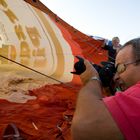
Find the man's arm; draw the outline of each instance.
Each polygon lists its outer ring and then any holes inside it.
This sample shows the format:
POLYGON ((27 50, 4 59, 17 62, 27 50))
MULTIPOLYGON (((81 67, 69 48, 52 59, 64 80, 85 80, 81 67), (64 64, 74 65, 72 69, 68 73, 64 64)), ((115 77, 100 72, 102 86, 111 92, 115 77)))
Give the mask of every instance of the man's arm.
POLYGON ((105 44, 107 43, 107 40, 104 40, 104 42, 101 47, 102 48, 105 50, 108 50, 109 49, 109 45, 105 44))
MULTIPOLYGON (((73 118, 72 125, 72 135, 74 140, 123 140, 123 137, 120 131, 109 112, 108 111, 102 100, 102 94, 100 82, 96 80, 88 80, 90 81, 86 80, 89 79, 90 75, 99 77, 98 76, 94 68, 92 66, 85 71, 87 72, 84 72, 85 78, 82 77, 82 82, 83 80, 85 84, 83 88, 80 90, 77 103, 76 110, 73 118), (92 72, 91 70, 92 68, 92 72)), ((88 64, 88 68, 90 64, 89 63, 85 65, 87 66, 88 64)))

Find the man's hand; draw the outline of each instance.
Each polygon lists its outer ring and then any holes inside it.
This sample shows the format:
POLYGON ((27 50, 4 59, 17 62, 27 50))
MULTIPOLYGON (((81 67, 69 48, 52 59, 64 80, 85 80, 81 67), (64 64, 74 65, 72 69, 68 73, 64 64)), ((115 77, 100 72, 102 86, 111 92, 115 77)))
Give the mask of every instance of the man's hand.
POLYGON ((84 59, 84 63, 86 67, 86 69, 80 76, 82 83, 85 84, 94 76, 97 76, 95 77, 99 78, 98 72, 96 70, 93 66, 88 60, 84 59))

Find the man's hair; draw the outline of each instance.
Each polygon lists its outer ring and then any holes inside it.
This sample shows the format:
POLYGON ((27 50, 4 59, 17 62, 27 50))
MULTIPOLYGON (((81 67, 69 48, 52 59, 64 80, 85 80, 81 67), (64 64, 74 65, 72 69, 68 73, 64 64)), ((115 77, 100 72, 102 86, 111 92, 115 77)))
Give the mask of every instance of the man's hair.
MULTIPOLYGON (((133 49, 133 56, 134 60, 140 60, 140 38, 137 38, 133 39, 125 43, 122 48, 124 48, 126 46, 131 45, 133 49)), ((140 64, 140 61, 139 61, 135 64, 140 64)))
POLYGON ((119 37, 114 37, 113 36, 112 41, 116 40, 120 40, 119 37))

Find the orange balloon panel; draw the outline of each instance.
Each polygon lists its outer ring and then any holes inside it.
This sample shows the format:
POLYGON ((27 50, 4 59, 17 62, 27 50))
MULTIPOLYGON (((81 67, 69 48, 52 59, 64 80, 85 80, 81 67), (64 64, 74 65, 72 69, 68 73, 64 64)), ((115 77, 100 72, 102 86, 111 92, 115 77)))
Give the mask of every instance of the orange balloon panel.
POLYGON ((81 87, 79 76, 70 74, 73 69, 74 64, 77 60, 75 56, 78 55, 83 57, 91 61, 99 64, 101 61, 106 60, 106 52, 101 47, 103 40, 96 40, 82 33, 64 21, 42 4, 39 0, 34 1, 28 0, 0 0, 0 82, 0 140, 10 132, 6 129, 12 122, 18 128, 21 136, 26 139, 31 140, 71 140, 70 126, 75 107, 77 94, 81 87), (47 78, 41 75, 41 74, 47 75, 47 78), (62 84, 53 84, 58 82, 62 84), (36 87, 41 86, 40 89, 36 87), (31 3, 34 7, 30 5, 31 3))

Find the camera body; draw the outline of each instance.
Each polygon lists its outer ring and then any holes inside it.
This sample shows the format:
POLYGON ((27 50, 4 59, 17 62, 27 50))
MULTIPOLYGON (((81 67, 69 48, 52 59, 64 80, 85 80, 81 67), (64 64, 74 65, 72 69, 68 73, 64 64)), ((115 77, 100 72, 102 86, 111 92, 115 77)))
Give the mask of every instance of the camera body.
MULTIPOLYGON (((112 86, 113 82, 114 84, 113 79, 114 75, 116 71, 114 63, 110 62, 101 62, 102 66, 96 64, 92 64, 94 68, 95 68, 98 73, 103 87, 108 87, 112 86)), ((86 67, 84 63, 84 59, 78 56, 75 56, 80 60, 74 64, 74 67, 76 71, 75 72, 71 72, 71 73, 79 75, 83 73, 86 69, 86 67)))

